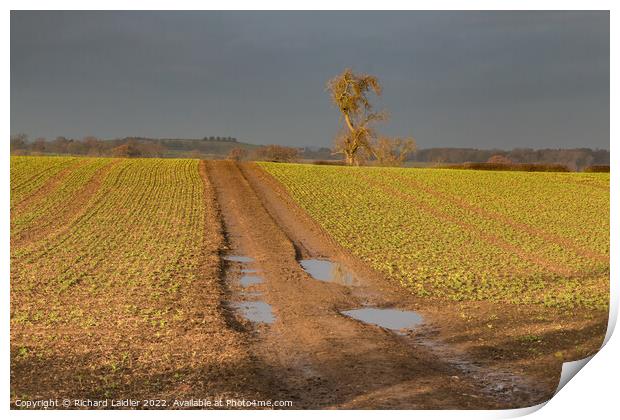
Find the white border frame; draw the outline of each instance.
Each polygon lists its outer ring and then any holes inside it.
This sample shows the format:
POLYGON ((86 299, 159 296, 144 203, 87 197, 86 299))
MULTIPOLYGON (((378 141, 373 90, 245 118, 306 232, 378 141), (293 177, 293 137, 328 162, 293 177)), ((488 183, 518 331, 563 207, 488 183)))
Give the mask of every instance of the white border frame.
MULTIPOLYGON (((605 346, 578 375, 547 403, 532 409, 496 411, 411 411, 407 410, 384 412, 380 410, 368 411, 297 411, 293 413, 285 411, 266 412, 256 411, 211 411, 207 413, 196 411, 160 411, 116 412, 104 411, 74 412, 9 410, 8 398, 3 409, 9 415, 16 418, 73 418, 106 416, 156 418, 170 417, 199 418, 206 416, 218 418, 252 417, 273 419, 292 415, 301 419, 310 419, 317 415, 335 418, 373 418, 385 415, 401 419, 420 418, 469 418, 473 419, 515 417, 536 411, 530 418, 542 419, 553 418, 581 419, 585 416, 596 418, 608 418, 610 413, 616 412, 618 365, 619 346, 617 337, 611 337, 618 313, 618 292, 617 269, 613 261, 619 261, 617 217, 620 213, 617 193, 613 189, 619 182, 617 170, 618 154, 614 141, 610 141, 612 169, 611 176, 612 193, 611 198, 611 224, 611 270, 612 300, 610 308, 610 322, 605 346)), ((477 0, 463 1, 451 0, 428 2, 414 1, 390 1, 374 2, 363 0, 353 2, 320 0, 311 2, 262 1, 254 0, 227 2, 178 0, 174 2, 154 1, 91 1, 88 5, 74 0, 60 0, 52 5, 59 9, 96 10, 260 10, 337 10, 351 8, 366 10, 400 9, 423 10, 610 10, 611 61, 610 138, 617 138, 617 85, 613 75, 618 74, 617 53, 618 37, 616 11, 620 8, 612 1, 587 1, 477 0)), ((0 238, 2 285, 2 310, 0 314, 3 337, 0 343, 4 361, 0 366, 2 377, 1 395, 10 396, 9 357, 9 236, 9 150, 8 139, 10 132, 10 65, 2 65, 4 98, 2 123, 5 141, 0 150, 3 166, 0 176, 0 198, 2 205, 0 212, 0 238)), ((50 2, 40 1, 8 1, 3 20, 2 56, 10 58, 10 9, 24 10, 49 9, 50 2)))

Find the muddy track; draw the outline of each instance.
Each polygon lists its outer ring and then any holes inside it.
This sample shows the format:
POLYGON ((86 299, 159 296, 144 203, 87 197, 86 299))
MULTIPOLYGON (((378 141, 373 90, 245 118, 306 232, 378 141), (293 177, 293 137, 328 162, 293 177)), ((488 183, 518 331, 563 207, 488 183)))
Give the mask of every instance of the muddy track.
MULTIPOLYGON (((422 409, 519 407, 535 403, 542 396, 539 390, 529 389, 516 377, 496 372, 504 380, 512 383, 519 382, 509 393, 499 393, 483 380, 487 373, 424 335, 401 336, 382 328, 361 323, 340 314, 341 310, 358 308, 366 304, 381 307, 404 303, 403 295, 370 270, 355 262, 326 237, 323 232, 286 199, 286 195, 267 175, 254 165, 241 165, 225 161, 207 161, 206 165, 207 175, 215 190, 230 254, 245 255, 254 259, 250 267, 258 271, 264 282, 252 286, 252 290, 272 307, 275 320, 272 324, 253 324, 237 316, 234 322, 244 326, 253 356, 269 378, 260 393, 273 399, 292 400, 295 408, 381 408, 422 409), (299 266, 298 257, 324 257, 345 263, 362 282, 356 289, 314 280, 299 266)), ((248 299, 235 292, 239 288, 230 277, 230 300, 248 299)))

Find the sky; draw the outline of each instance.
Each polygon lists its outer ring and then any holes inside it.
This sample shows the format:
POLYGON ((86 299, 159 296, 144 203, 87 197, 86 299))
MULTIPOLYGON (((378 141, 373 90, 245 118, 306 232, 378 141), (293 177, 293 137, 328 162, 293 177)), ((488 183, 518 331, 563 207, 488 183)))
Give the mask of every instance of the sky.
POLYGON ((519 147, 546 148, 574 147, 609 148, 609 50, 609 12, 516 11, 494 12, 403 11, 389 12, 185 12, 60 12, 12 11, 11 16, 11 133, 27 133, 30 138, 62 136, 80 138, 91 135, 103 138, 134 136, 165 138, 200 138, 206 136, 232 136, 249 143, 329 147, 341 123, 325 89, 326 81, 350 66, 355 72, 377 75, 384 89, 381 98, 371 98, 377 109, 387 109, 391 118, 377 127, 382 134, 414 137, 421 148, 438 147, 512 148, 519 147))

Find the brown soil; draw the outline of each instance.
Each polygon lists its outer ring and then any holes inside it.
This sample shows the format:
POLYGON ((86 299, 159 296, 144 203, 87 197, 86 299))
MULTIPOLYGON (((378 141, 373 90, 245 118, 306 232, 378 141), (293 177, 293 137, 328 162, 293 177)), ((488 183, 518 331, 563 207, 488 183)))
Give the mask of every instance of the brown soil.
MULTIPOLYGON (((248 330, 251 352, 277 381, 278 387, 261 391, 273 399, 291 399, 295 408, 397 408, 420 409, 525 407, 549 399, 558 384, 561 361, 580 358, 598 349, 605 331, 606 319, 602 312, 589 320, 545 308, 497 305, 477 302, 465 304, 417 298, 369 268, 341 248, 293 202, 279 183, 255 165, 220 161, 207 162, 208 175, 215 189, 231 254, 246 255, 255 259, 251 267, 259 270, 265 282, 251 287, 273 308, 276 320, 272 325, 261 324, 257 327, 237 316, 236 320, 248 330), (382 328, 364 324, 341 315, 339 311, 366 305, 417 310, 425 319, 424 326, 408 336, 400 336, 382 328), (363 283, 353 288, 313 280, 299 265, 298 258, 323 257, 345 264, 363 283)), ((232 276, 228 277, 230 300, 245 300, 232 276)))

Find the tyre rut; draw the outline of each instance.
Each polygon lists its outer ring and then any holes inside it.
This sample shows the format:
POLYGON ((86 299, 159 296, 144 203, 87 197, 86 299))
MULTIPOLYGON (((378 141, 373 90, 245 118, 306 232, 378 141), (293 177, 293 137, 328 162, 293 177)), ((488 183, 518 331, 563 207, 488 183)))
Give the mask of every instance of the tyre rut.
POLYGON ((272 395, 272 399, 291 399, 294 403, 293 408, 392 408, 424 409, 443 408, 489 408, 506 407, 506 402, 484 391, 479 382, 468 377, 425 345, 418 345, 408 337, 400 336, 382 328, 364 324, 341 315, 340 310, 360 307, 368 303, 384 306, 394 302, 381 297, 381 293, 358 295, 345 286, 313 280, 299 265, 296 257, 336 257, 333 246, 297 218, 293 209, 268 194, 269 186, 261 182, 256 168, 251 165, 240 165, 230 161, 207 161, 206 168, 215 190, 228 243, 232 253, 253 258, 252 268, 259 270, 263 283, 252 286, 273 309, 276 321, 270 325, 253 325, 244 320, 249 329, 255 329, 257 333, 249 336, 251 350, 280 385, 267 384, 261 394, 272 395), (299 240, 300 236, 306 238, 302 244, 299 240))

